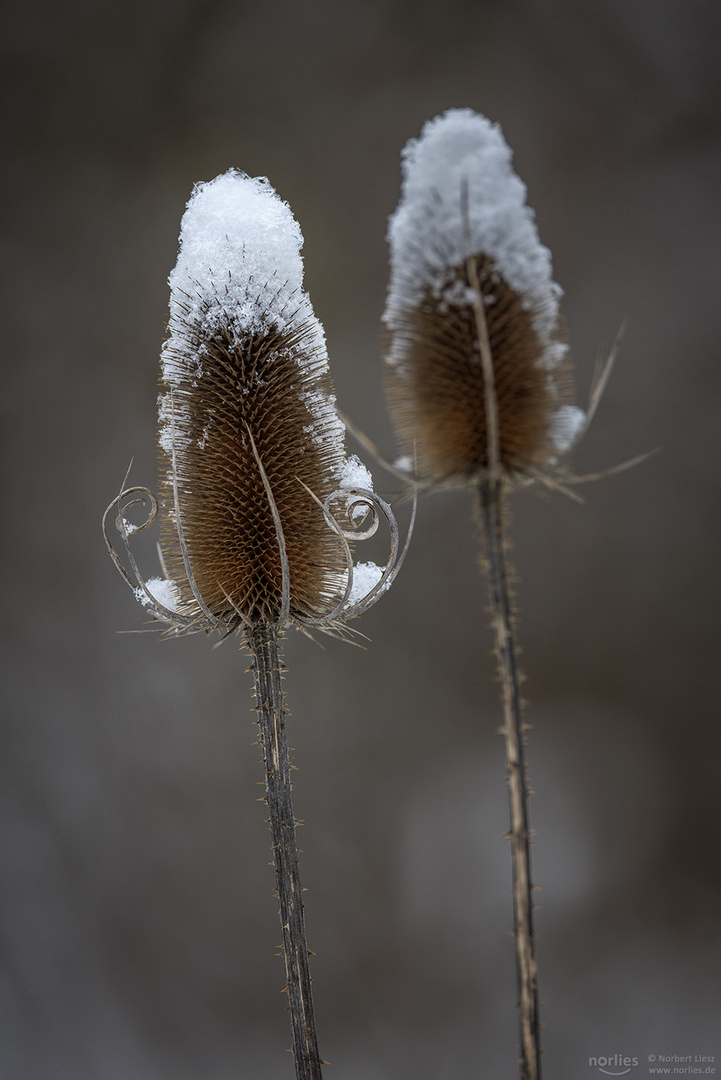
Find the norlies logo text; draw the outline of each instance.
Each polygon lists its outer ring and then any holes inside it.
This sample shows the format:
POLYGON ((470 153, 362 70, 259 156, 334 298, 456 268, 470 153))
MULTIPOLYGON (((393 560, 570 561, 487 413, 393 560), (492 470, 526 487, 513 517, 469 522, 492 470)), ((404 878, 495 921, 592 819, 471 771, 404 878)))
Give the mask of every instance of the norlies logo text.
POLYGON ((616 1076, 626 1075, 632 1067, 638 1066, 640 1060, 635 1056, 631 1057, 617 1053, 610 1056, 589 1057, 589 1067, 595 1067, 607 1075, 616 1076))

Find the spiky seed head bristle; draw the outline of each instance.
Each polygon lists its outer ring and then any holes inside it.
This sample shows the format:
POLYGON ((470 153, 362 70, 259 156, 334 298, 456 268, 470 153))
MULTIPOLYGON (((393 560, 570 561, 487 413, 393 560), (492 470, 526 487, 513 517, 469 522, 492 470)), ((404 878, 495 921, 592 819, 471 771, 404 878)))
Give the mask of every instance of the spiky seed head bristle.
POLYGON ((386 385, 389 410, 402 453, 415 460, 416 476, 431 485, 474 483, 489 465, 485 386, 475 305, 479 291, 493 365, 500 466, 510 479, 550 468, 571 444, 584 414, 570 405, 571 383, 558 303, 561 290, 551 279, 550 252, 539 242, 532 212, 525 204, 525 187, 510 167, 511 153, 498 127, 469 110, 453 110, 426 124, 420 138, 410 142, 404 151, 402 197, 389 225, 391 275, 384 319, 387 334, 386 385))
POLYGON ((265 485, 270 487, 283 536, 290 584, 290 617, 318 618, 334 607, 345 585, 346 558, 339 537, 329 528, 320 504, 337 488, 346 457, 343 426, 337 416, 322 331, 301 288, 300 233, 290 211, 266 182, 231 173, 195 189, 184 218, 178 266, 171 276, 172 297, 169 336, 163 351, 160 408, 161 504, 165 511, 161 545, 169 578, 175 582, 181 596, 175 608, 184 617, 200 611, 187 577, 181 543, 184 539, 194 584, 208 610, 228 628, 259 621, 277 622, 283 603, 283 561, 276 522, 265 485))

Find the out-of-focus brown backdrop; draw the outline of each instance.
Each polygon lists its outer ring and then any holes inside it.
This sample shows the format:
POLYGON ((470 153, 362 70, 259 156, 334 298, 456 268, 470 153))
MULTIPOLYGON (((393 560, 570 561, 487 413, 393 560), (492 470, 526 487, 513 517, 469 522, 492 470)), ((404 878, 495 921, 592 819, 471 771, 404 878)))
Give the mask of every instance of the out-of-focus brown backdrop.
MULTIPOLYGON (((326 330, 340 404, 389 455, 394 449, 382 403, 379 328, 387 270, 385 224, 399 193, 399 151, 426 119, 450 106, 468 105, 502 122, 561 283, 582 400, 597 356, 631 315, 617 371, 575 467, 593 472, 660 445, 663 452, 638 468, 587 487, 585 506, 541 493, 515 497, 513 531, 530 714, 540 964, 548 1080, 598 1075, 588 1057, 638 1056, 632 1075, 646 1075, 649 1054, 714 1055, 721 1069, 719 889, 719 359, 721 102, 718 54, 721 10, 715 0, 303 1, 12 1, 3 5, 6 149, 2 173, 4 706, 0 832, 0 1077, 9 1080, 279 1080, 292 1074, 269 849, 245 660, 233 641, 214 651, 202 637, 167 643, 116 631, 141 627, 144 617, 106 558, 98 522, 134 454, 133 479, 154 485, 156 372, 181 214, 193 183, 233 166, 270 178, 304 228, 307 287, 326 330)), ((514 1078, 515 1014, 503 753, 471 498, 461 491, 423 502, 408 563, 389 596, 361 621, 368 650, 291 635, 287 643, 297 799, 321 1047, 337 1080, 514 1078)), ((378 489, 392 496, 396 482, 377 472, 378 489)))

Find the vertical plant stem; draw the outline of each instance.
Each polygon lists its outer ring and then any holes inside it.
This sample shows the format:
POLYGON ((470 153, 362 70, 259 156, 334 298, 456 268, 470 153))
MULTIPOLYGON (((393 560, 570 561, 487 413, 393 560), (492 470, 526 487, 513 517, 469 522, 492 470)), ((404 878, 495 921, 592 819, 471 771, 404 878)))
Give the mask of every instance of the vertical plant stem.
POLYGON ((286 973, 286 986, 292 1033, 292 1044, 297 1080, 322 1080, 321 1063, 318 1050, 313 1005, 295 826, 291 794, 290 767, 285 725, 285 710, 277 629, 269 624, 257 624, 247 631, 255 683, 256 708, 266 770, 266 786, 286 973))
POLYGON ((485 550, 485 567, 487 573, 497 660, 502 692, 511 822, 510 839, 512 855, 514 927, 519 1005, 522 1080, 541 1080, 540 1029, 537 970, 534 933, 528 800, 529 794, 526 770, 524 728, 522 715, 521 680, 518 664, 503 522, 503 480, 492 476, 481 481, 479 487, 485 550))

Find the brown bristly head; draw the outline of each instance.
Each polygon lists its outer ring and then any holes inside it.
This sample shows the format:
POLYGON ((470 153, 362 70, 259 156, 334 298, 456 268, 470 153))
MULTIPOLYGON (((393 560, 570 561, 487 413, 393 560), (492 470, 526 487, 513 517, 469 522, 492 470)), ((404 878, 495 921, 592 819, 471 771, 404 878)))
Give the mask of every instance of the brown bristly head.
POLYGON ((263 332, 238 337, 221 325, 204 341, 201 325, 186 326, 184 337, 189 354, 165 359, 172 369, 172 389, 164 385, 163 413, 172 426, 174 411, 183 412, 182 436, 175 440, 175 462, 161 439, 162 507, 165 511, 161 545, 169 577, 180 585, 180 613, 191 611, 197 605, 186 576, 179 535, 182 531, 195 585, 211 613, 228 627, 261 621, 276 623, 282 608, 283 564, 277 528, 258 461, 265 471, 282 528, 290 582, 290 618, 318 618, 333 607, 343 590, 346 562, 342 544, 328 525, 322 509, 306 489, 323 502, 338 485, 337 477, 344 458, 342 440, 319 437, 317 419, 308 407, 309 396, 332 401, 332 385, 324 357, 314 355, 314 327, 295 324, 280 331, 271 325, 263 332), (178 498, 179 522, 175 510, 175 486, 178 498), (188 362, 188 356, 198 357, 198 365, 188 362))
MULTIPOLYGON (((484 378, 476 321, 467 297, 471 284, 466 263, 449 272, 448 286, 440 296, 428 285, 417 305, 402 312, 393 333, 394 363, 386 366, 386 390, 388 407, 401 453, 415 461, 415 474, 432 487, 474 483, 488 467, 488 433, 486 419, 484 378)), ((528 308, 498 272, 489 257, 481 254, 474 260, 482 297, 494 372, 500 464, 507 478, 518 478, 545 467, 555 451, 550 435, 554 413, 571 399, 570 369, 565 363, 550 372, 539 364, 543 351, 528 308)))

